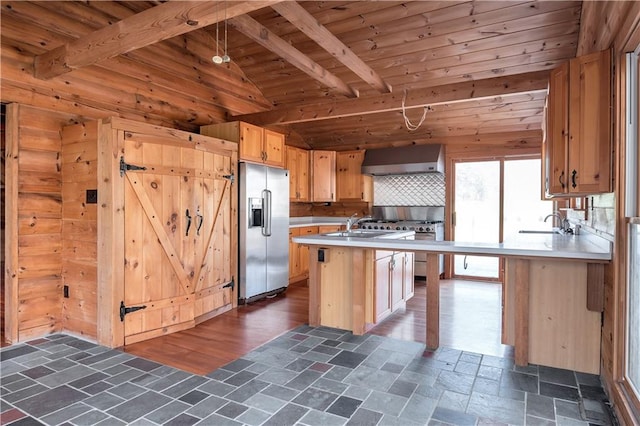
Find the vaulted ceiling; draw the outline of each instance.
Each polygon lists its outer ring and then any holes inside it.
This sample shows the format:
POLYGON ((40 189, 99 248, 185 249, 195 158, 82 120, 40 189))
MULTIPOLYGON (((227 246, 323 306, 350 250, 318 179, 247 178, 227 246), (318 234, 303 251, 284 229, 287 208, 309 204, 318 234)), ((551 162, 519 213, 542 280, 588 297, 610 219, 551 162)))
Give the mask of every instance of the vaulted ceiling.
MULTIPOLYGON (((152 1, 92 2, 2 2, 2 28, 3 50, 11 46, 11 52, 3 52, 3 60, 21 64, 25 82, 40 80, 46 88, 60 80, 77 87, 92 81, 107 96, 119 97, 117 91, 110 94, 104 72, 111 69, 114 79, 124 77, 137 96, 136 102, 149 103, 149 117, 163 114, 152 100, 163 91, 176 102, 163 104, 175 126, 189 129, 214 122, 239 119, 268 127, 285 129, 296 144, 317 148, 347 149, 460 140, 498 140, 506 144, 526 140, 540 140, 548 71, 576 55, 580 26, 581 2, 519 1, 395 1, 207 2, 152 1), (210 58, 224 51, 225 40, 231 62, 215 65, 210 58), (425 119, 417 130, 408 130, 404 117, 415 124, 425 119)), ((122 106, 124 112, 140 105, 122 106)))

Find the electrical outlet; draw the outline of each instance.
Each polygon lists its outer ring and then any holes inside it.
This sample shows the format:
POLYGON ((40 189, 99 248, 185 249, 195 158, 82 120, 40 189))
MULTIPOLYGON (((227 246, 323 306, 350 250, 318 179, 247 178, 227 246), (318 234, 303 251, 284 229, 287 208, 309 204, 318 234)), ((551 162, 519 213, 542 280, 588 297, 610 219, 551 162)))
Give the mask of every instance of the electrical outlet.
POLYGON ((69 298, 69 287, 68 285, 64 285, 63 288, 63 297, 65 298, 69 298))
POLYGON ((317 258, 318 257, 317 261, 321 263, 326 262, 326 250, 324 249, 319 249, 317 258))
POLYGON ((86 203, 89 204, 96 204, 98 200, 97 189, 87 189, 86 192, 86 203))

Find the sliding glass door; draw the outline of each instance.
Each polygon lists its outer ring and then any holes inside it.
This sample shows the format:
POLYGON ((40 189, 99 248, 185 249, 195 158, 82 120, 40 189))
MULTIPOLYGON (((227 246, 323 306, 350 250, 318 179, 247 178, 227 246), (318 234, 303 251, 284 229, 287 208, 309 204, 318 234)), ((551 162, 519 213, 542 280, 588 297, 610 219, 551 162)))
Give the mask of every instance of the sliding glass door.
MULTIPOLYGON (((455 213, 454 241, 498 243, 500 239, 501 206, 500 185, 501 166, 500 161, 481 161, 479 162, 464 162, 456 163, 455 170, 455 195, 454 199, 455 213)), ((499 279, 499 257, 454 255, 454 276, 460 276, 493 279, 499 279)))
MULTIPOLYGON (((455 215, 454 232, 454 240, 459 241, 483 243, 497 243, 516 236, 520 230, 536 230, 551 228, 551 221, 544 223, 545 217, 552 212, 553 206, 551 201, 541 201, 541 166, 540 159, 501 159, 488 161, 460 162, 455 163, 454 206, 455 215)), ((493 280, 501 279, 499 257, 467 256, 455 255, 454 260, 454 276, 493 280)))

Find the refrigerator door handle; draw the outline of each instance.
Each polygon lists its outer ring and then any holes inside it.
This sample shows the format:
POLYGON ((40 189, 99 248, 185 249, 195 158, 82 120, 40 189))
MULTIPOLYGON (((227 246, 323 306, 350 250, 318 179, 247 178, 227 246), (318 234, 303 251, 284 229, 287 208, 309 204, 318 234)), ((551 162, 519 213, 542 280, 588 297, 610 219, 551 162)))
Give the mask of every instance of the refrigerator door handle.
POLYGON ((272 208, 272 191, 264 189, 263 192, 263 200, 264 204, 263 211, 264 217, 262 229, 262 234, 265 236, 271 236, 271 230, 272 208))

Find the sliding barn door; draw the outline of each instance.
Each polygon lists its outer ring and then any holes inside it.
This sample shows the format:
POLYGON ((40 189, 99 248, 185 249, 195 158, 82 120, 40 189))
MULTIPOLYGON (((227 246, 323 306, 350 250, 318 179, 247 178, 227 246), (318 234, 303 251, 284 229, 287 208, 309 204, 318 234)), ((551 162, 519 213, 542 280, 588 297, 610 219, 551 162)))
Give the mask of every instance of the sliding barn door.
POLYGON ((231 186, 231 157, 191 145, 125 131, 122 161, 125 211, 124 238, 124 298, 120 307, 120 314, 124 324, 125 345, 192 327, 198 322, 232 307, 231 186))

